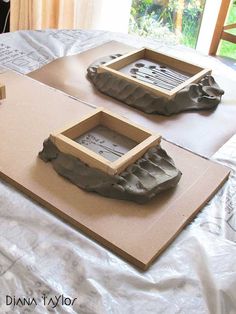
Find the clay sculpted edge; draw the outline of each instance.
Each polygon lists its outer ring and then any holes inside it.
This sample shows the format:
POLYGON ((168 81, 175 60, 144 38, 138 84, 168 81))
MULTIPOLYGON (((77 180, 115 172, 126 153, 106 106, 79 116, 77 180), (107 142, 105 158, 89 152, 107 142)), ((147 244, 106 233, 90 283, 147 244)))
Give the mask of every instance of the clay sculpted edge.
POLYGON ((186 111, 212 110, 216 109, 221 100, 224 91, 219 87, 212 75, 207 75, 201 79, 198 83, 194 83, 189 85, 178 92, 172 100, 161 96, 155 95, 148 91, 144 88, 128 81, 106 72, 100 73, 97 70, 99 66, 104 64, 119 56, 121 56, 117 54, 98 59, 87 68, 87 76, 97 89, 103 93, 123 102, 128 105, 147 113, 152 114, 159 114, 168 116, 186 111))
POLYGON ((117 199, 121 199, 136 202, 140 204, 146 203, 162 191, 175 187, 178 183, 181 177, 182 173, 176 168, 172 159, 160 145, 150 148, 140 159, 130 166, 124 171, 118 175, 111 176, 100 170, 90 167, 74 156, 60 152, 50 139, 44 141, 43 150, 39 153, 39 157, 46 162, 50 161, 52 164, 55 171, 60 175, 66 178, 78 187, 91 192, 95 192, 103 196, 117 199))

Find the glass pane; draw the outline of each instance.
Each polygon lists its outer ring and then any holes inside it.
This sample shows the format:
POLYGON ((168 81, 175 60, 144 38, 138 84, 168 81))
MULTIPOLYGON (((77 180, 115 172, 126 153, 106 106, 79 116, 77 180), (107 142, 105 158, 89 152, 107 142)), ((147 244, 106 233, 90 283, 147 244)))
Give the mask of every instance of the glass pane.
POLYGON ((132 0, 132 4, 129 28, 129 33, 139 35, 139 36, 150 37, 173 43, 180 43, 194 48, 196 45, 204 8, 206 0, 132 0))
MULTIPOLYGON (((236 57, 236 44, 226 41, 222 40, 221 43, 219 51, 219 55, 224 56, 230 57, 235 59, 236 57)), ((231 8, 230 6, 229 12, 226 23, 226 25, 228 25, 236 23, 236 1, 232 1, 231 8)), ((230 33, 236 35, 236 29, 231 29, 226 31, 230 33)))

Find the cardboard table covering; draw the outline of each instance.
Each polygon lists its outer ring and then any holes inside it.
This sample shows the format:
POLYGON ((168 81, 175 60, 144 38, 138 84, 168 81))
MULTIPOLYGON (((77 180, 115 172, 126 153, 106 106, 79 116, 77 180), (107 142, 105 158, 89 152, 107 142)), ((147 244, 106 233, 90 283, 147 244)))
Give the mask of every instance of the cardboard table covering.
POLYGON ((206 157, 213 155, 236 131, 235 117, 236 115, 236 97, 235 82, 220 76, 215 77, 220 86, 225 92, 219 105, 214 111, 206 111, 190 112, 173 115, 169 117, 158 115, 145 114, 128 106, 109 97, 96 90, 92 83, 86 77, 88 67, 97 59, 117 53, 123 53, 131 51, 135 48, 116 42, 110 42, 80 54, 60 58, 41 68, 29 74, 29 76, 57 89, 61 90, 86 102, 107 108, 127 117, 132 121, 137 122, 161 134, 167 139, 190 150, 191 151, 206 157))
MULTIPOLYGON (((4 305, 5 295, 16 295, 16 286, 18 295, 28 295, 31 290, 35 296, 41 297, 42 292, 53 295, 65 294, 79 299, 72 308, 59 307, 57 312, 70 313, 86 312, 95 313, 153 313, 174 313, 179 311, 205 313, 226 313, 235 311, 235 271, 236 259, 235 244, 236 234, 235 219, 236 205, 235 200, 236 140, 234 136, 214 157, 214 159, 234 169, 228 181, 192 224, 185 229, 174 243, 166 250, 152 267, 144 273, 140 272, 108 251, 48 213, 41 207, 3 182, 0 185, 0 209, 1 213, 0 224, 0 302, 1 312, 5 313, 10 307, 4 305)), ((38 67, 59 56, 77 52, 111 39, 119 39, 140 47, 137 41, 125 35, 100 32, 50 30, 41 32, 18 32, 1 35, 0 43, 11 53, 2 55, 0 49, 0 63, 25 73, 38 67), (16 49, 21 53, 27 62, 17 62, 16 49)), ((163 43, 148 41, 154 48, 169 49, 181 56, 182 50, 177 47, 164 47, 163 43)), ((45 313, 45 307, 39 303, 35 308, 31 307, 32 313, 45 313)), ((221 72, 233 78, 232 73, 224 66, 220 66, 221 72)), ((208 64, 214 59, 201 57, 208 64)), ((187 50, 185 54, 192 58, 192 52, 187 50)), ((15 308, 15 313, 23 312, 15 308)))

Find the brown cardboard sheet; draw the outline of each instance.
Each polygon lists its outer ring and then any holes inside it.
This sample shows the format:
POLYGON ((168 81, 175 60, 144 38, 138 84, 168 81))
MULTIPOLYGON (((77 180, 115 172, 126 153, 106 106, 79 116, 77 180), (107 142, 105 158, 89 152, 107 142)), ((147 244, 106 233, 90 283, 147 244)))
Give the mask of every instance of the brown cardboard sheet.
POLYGON ((8 181, 37 201, 102 244, 140 268, 146 269, 151 263, 168 245, 182 229, 197 213, 223 183, 227 178, 229 170, 223 166, 205 159, 167 142, 162 140, 162 147, 175 159, 176 166, 184 173, 176 189, 168 191, 160 195, 147 204, 139 206, 135 203, 104 198, 96 194, 83 191, 58 175, 53 169, 50 163, 46 163, 36 157, 42 148, 43 141, 52 131, 56 130, 90 112, 94 109, 27 77, 9 71, 0 74, 0 78, 7 88, 7 99, 0 102, 0 177, 8 181))
POLYGON ((87 67, 97 59, 115 53, 124 53, 132 50, 135 48, 114 41, 110 42, 77 55, 60 58, 41 68, 29 74, 29 76, 46 84, 78 98, 80 100, 95 104, 97 106, 102 106, 108 109, 125 116, 131 120, 161 134, 170 141, 188 149, 191 151, 206 157, 212 156, 230 137, 236 133, 236 126, 235 122, 236 110, 236 95, 235 82, 223 77, 214 76, 217 82, 225 92, 219 105, 215 111, 211 111, 191 112, 174 115, 170 117, 166 117, 158 115, 149 115, 130 107, 103 94, 97 91, 86 77, 87 67))

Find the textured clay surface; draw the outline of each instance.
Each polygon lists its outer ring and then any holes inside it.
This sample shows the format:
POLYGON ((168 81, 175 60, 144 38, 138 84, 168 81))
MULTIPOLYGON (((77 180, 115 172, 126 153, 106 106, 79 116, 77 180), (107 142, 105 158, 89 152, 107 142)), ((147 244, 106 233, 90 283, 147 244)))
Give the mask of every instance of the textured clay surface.
POLYGON ((220 102, 224 91, 220 88, 211 75, 207 75, 197 83, 191 84, 179 91, 174 98, 170 100, 166 98, 152 94, 152 93, 144 88, 108 73, 98 73, 97 70, 99 66, 120 56, 118 53, 98 60, 91 64, 87 70, 88 77, 99 91, 123 102, 129 105, 147 113, 159 114, 167 116, 185 111, 200 110, 214 110, 220 102))
POLYGON ((102 125, 99 125, 94 128, 88 132, 73 140, 84 146, 89 149, 103 157, 108 160, 113 162, 114 161, 121 157, 130 150, 135 147, 138 143, 129 138, 110 129, 102 125))
POLYGON ((145 155, 120 174, 115 176, 111 176, 97 169, 88 166, 78 159, 70 155, 60 152, 50 139, 47 139, 44 143, 44 149, 39 153, 39 157, 46 162, 51 161, 56 172, 66 178, 79 187, 91 192, 96 192, 106 197, 121 199, 132 201, 139 203, 145 203, 162 191, 175 187, 178 183, 182 174, 175 166, 173 161, 159 145, 148 150, 145 155))

